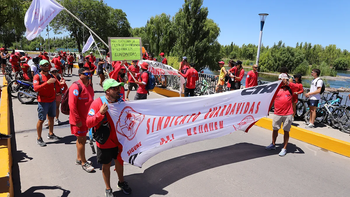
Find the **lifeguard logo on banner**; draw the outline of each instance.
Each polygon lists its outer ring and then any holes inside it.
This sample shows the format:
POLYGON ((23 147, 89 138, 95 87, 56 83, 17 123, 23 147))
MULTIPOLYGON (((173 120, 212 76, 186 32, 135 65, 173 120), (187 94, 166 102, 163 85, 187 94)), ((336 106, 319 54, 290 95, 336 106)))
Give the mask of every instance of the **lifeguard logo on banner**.
POLYGON ((137 132, 140 125, 144 119, 145 116, 140 113, 137 112, 132 108, 128 106, 126 106, 122 111, 120 115, 118 120, 116 129, 119 134, 125 137, 130 141, 134 138, 137 132))

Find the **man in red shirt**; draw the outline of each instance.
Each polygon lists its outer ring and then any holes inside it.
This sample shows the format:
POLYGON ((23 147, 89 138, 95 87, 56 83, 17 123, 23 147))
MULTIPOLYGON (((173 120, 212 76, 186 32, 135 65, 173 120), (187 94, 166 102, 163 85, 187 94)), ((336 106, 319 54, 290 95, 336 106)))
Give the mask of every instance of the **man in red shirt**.
POLYGON ((51 61, 55 66, 56 70, 57 69, 59 74, 62 74, 62 64, 60 60, 59 61, 59 56, 57 53, 55 56, 51 61))
POLYGON ((72 53, 70 53, 69 57, 68 55, 68 77, 70 74, 69 73, 71 73, 71 77, 72 75, 72 71, 73 67, 74 57, 72 53))
POLYGON ((49 65, 50 63, 46 60, 41 60, 39 64, 41 69, 40 73, 34 76, 33 81, 34 91, 38 92, 38 98, 37 96, 38 104, 38 117, 39 119, 37 123, 37 144, 42 147, 47 145, 43 140, 41 136, 42 132, 42 126, 48 115, 48 122, 49 130, 48 139, 52 139, 57 140, 59 139, 53 132, 54 117, 56 116, 56 93, 55 89, 60 88, 65 84, 65 80, 62 78, 60 82, 49 74, 49 65))
POLYGON ((86 123, 87 115, 89 111, 89 108, 94 98, 94 91, 92 87, 89 83, 91 76, 90 69, 83 67, 78 70, 80 80, 72 84, 69 90, 69 95, 68 100, 70 112, 69 115, 69 122, 71 126, 71 133, 77 137, 76 145, 77 149, 77 155, 76 164, 81 165, 84 170, 91 173, 94 169, 91 164, 87 162, 85 155, 86 133, 87 135, 88 129, 86 123))
POLYGON ((258 74, 257 69, 258 71, 258 67, 257 65, 253 65, 253 70, 252 70, 247 73, 246 82, 245 88, 256 86, 258 85, 258 74))
POLYGON ((15 76, 16 79, 18 74, 20 74, 17 72, 19 72, 21 68, 20 67, 20 53, 18 52, 14 53, 10 56, 9 62, 11 63, 13 72, 16 73, 15 76))
POLYGON ((135 60, 133 62, 133 66, 132 64, 129 68, 130 73, 129 71, 128 76, 128 90, 126 96, 126 100, 130 100, 128 98, 129 94, 133 87, 134 87, 135 91, 136 90, 138 89, 138 85, 135 82, 134 78, 137 80, 138 78, 136 77, 140 70, 138 64, 137 66, 137 62, 139 61, 135 60), (132 76, 133 76, 135 77, 133 78, 132 76))
POLYGON ((289 140, 289 132, 291 127, 293 114, 293 108, 292 104, 293 98, 293 94, 291 89, 289 86, 288 81, 289 77, 284 73, 282 73, 279 77, 282 81, 282 85, 280 89, 278 91, 275 98, 274 103, 274 111, 275 117, 274 115, 272 126, 273 126, 272 143, 264 149, 269 150, 274 150, 276 149, 276 145, 275 145, 278 134, 278 131, 281 127, 281 123, 283 123, 284 137, 284 144, 279 156, 285 156, 287 152, 286 148, 289 140))
POLYGON ((49 57, 47 52, 44 52, 44 55, 42 56, 42 60, 48 60, 49 62, 49 57))
POLYGON ((95 65, 96 59, 96 58, 93 54, 93 52, 90 52, 90 55, 86 56, 89 57, 89 61, 93 64, 95 65))
POLYGON ((160 53, 161 59, 161 61, 162 63, 167 65, 167 60, 164 56, 164 53, 162 52, 160 53))
POLYGON ((139 81, 134 82, 139 85, 137 92, 134 98, 134 100, 148 99, 147 98, 148 90, 146 88, 148 81, 149 76, 147 71, 148 69, 148 64, 147 62, 143 62, 141 65, 141 69, 142 71, 140 76, 139 81))
POLYGON ((198 72, 192 67, 194 67, 194 63, 190 63, 190 67, 187 71, 186 74, 182 74, 179 70, 178 72, 180 75, 187 79, 186 87, 184 92, 184 96, 186 97, 191 96, 195 96, 194 91, 196 86, 196 82, 199 78, 198 76, 198 72))
POLYGON ((105 97, 101 97, 94 100, 91 105, 88 114, 86 122, 88 128, 92 128, 95 127, 97 131, 103 122, 104 126, 107 122, 107 126, 110 132, 108 138, 104 144, 100 144, 99 142, 96 142, 97 148, 97 157, 98 163, 102 164, 102 171, 103 177, 106 187, 105 195, 108 197, 113 197, 113 195, 110 183, 110 168, 112 159, 114 160, 115 166, 119 181, 118 182, 118 186, 122 189, 125 194, 131 194, 131 189, 125 180, 124 182, 123 171, 123 161, 121 160, 119 152, 123 149, 118 140, 114 124, 112 119, 108 111, 108 105, 111 103, 116 103, 120 98, 120 91, 124 84, 118 82, 113 79, 106 79, 103 84, 103 88, 105 92, 105 97))
POLYGON ((33 77, 28 75, 28 71, 30 71, 30 67, 27 63, 27 60, 25 56, 22 56, 20 59, 21 62, 20 65, 23 72, 23 76, 24 80, 28 81, 32 81, 32 78, 30 77, 33 77))

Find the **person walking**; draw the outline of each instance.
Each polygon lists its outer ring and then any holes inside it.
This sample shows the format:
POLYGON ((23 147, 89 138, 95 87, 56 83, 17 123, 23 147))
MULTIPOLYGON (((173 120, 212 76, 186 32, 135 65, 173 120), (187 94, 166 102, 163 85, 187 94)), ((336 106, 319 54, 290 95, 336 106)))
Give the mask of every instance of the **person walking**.
POLYGON ((136 77, 140 71, 140 69, 138 65, 137 66, 138 61, 136 60, 134 60, 133 63, 134 64, 129 67, 130 74, 128 71, 128 89, 126 95, 126 100, 129 100, 129 95, 130 91, 134 88, 136 90, 138 89, 138 85, 135 82, 134 77, 137 81, 137 77, 136 77))
POLYGON ((222 92, 223 91, 223 87, 225 82, 225 77, 227 74, 227 72, 224 66, 225 63, 222 61, 220 61, 219 64, 220 68, 220 72, 218 82, 216 86, 216 93, 222 92))
POLYGON ((194 63, 190 63, 190 67, 187 71, 186 74, 182 74, 179 70, 178 72, 180 75, 187 79, 186 87, 184 92, 184 96, 187 97, 191 96, 195 96, 194 91, 196 87, 196 82, 199 78, 198 73, 194 68, 194 63))
POLYGON ((293 110, 292 102, 293 98, 293 93, 290 87, 289 86, 288 81, 289 77, 284 73, 283 73, 279 75, 279 79, 282 80, 282 85, 280 89, 278 91, 275 98, 274 103, 274 116, 272 124, 273 129, 272 138, 272 143, 268 146, 264 148, 267 150, 275 150, 276 148, 276 142, 278 135, 278 131, 281 127, 282 122, 283 124, 284 138, 283 147, 280 152, 278 156, 285 156, 287 153, 287 147, 289 139, 289 133, 291 126, 292 122, 293 110))
MULTIPOLYGON (((59 126, 57 125, 61 124, 61 123, 59 119, 59 115, 60 113, 59 108, 61 103, 62 97, 62 96, 68 89, 68 87, 66 83, 65 83, 60 87, 62 88, 55 88, 56 96, 56 117, 54 121, 54 125, 59 126)), ((59 81, 62 79, 59 74, 59 72, 57 68, 56 67, 52 67, 50 70, 51 75, 59 81)))
POLYGON ((322 79, 319 78, 320 74, 320 70, 318 69, 313 69, 311 73, 312 77, 314 78, 311 83, 310 90, 310 92, 305 94, 306 97, 310 99, 308 101, 310 112, 310 123, 305 127, 309 128, 313 128, 315 127, 314 122, 316 118, 316 109, 318 106, 319 101, 321 98, 321 94, 320 96, 322 85, 323 87, 323 83, 322 79))
POLYGON ((252 70, 247 73, 246 81, 245 84, 245 88, 253 87, 258 85, 258 67, 255 63, 255 65, 253 65, 252 70))
POLYGON ((71 133, 77 137, 76 145, 77 149, 77 155, 76 164, 81 165, 83 169, 87 172, 91 172, 95 169, 86 161, 85 153, 86 135, 89 127, 87 127, 86 121, 90 106, 93 101, 94 97, 94 91, 90 83, 91 73, 88 68, 80 68, 78 71, 79 76, 79 80, 71 85, 69 89, 69 95, 68 100, 70 112, 69 113, 69 122, 71 126, 71 133))
POLYGON ((85 59, 83 55, 82 54, 81 52, 78 58, 78 64, 79 68, 82 68, 85 63, 85 59))
POLYGON ((146 88, 148 81, 149 76, 147 72, 149 66, 147 62, 143 62, 141 65, 141 69, 142 71, 140 76, 139 81, 134 82, 139 85, 137 92, 134 98, 134 100, 138 100, 147 99, 148 90, 146 88))
POLYGON ((97 157, 98 163, 102 164, 102 175, 106 186, 105 195, 107 197, 113 197, 113 193, 112 188, 110 182, 110 170, 111 162, 113 159, 115 164, 115 168, 119 180, 118 183, 118 187, 122 189, 125 194, 131 194, 132 191, 128 184, 124 179, 123 170, 123 162, 120 156, 121 149, 117 147, 121 147, 117 137, 115 127, 111 116, 108 111, 109 107, 108 108, 109 104, 116 103, 120 100, 120 91, 124 84, 117 81, 113 79, 106 79, 103 85, 103 89, 105 92, 105 96, 95 99, 92 103, 89 110, 86 123, 87 127, 91 128, 95 127, 96 131, 103 128, 109 130, 109 135, 106 140, 103 144, 96 142, 97 148, 97 157))
POLYGON ((68 76, 72 76, 72 72, 74 59, 73 53, 69 53, 71 54, 68 56, 68 76))
POLYGON ((39 119, 36 126, 37 128, 37 144, 42 147, 46 146, 46 144, 41 137, 42 133, 42 128, 43 124, 46 119, 46 116, 48 116, 48 126, 49 128, 48 139, 56 140, 60 139, 53 132, 54 118, 56 115, 56 95, 55 88, 61 88, 65 84, 65 80, 63 79, 59 82, 53 77, 49 73, 49 61, 45 60, 41 60, 39 64, 40 66, 41 72, 33 77, 33 81, 34 91, 38 92, 38 98, 37 96, 38 104, 38 117, 39 119))

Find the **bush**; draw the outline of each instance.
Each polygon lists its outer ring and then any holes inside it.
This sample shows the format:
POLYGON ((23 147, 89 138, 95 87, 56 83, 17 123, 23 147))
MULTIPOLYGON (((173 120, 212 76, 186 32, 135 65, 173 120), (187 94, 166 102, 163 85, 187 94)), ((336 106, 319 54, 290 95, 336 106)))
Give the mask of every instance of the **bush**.
POLYGON ((297 74, 298 73, 303 75, 307 75, 309 71, 309 65, 308 61, 305 60, 294 69, 293 73, 297 74))
POLYGON ((320 66, 319 67, 319 68, 321 72, 321 74, 319 75, 324 76, 336 76, 337 72, 332 68, 325 62, 322 62, 320 66))
POLYGON ((170 56, 166 57, 167 59, 168 65, 172 66, 173 68, 178 70, 179 68, 180 62, 178 61, 179 59, 178 57, 170 56))
POLYGON ((347 70, 349 67, 349 60, 343 57, 341 58, 337 58, 334 62, 334 69, 337 70, 347 70))

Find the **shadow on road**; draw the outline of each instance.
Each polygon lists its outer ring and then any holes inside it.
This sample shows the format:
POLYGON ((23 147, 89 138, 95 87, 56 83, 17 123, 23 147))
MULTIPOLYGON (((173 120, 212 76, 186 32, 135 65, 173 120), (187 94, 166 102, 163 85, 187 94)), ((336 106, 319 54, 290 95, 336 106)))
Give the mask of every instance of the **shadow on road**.
POLYGON ((13 158, 15 162, 26 162, 33 159, 33 158, 28 156, 27 153, 26 153, 21 150, 19 150, 14 154, 14 158, 13 158))
POLYGON ((55 141, 47 141, 46 144, 75 144, 76 138, 76 136, 72 135, 68 135, 70 136, 65 136, 60 138, 59 140, 55 141), (75 143, 72 143, 73 142, 75 143))
MULTIPOLYGON (((276 151, 266 151, 264 146, 247 143, 241 143, 216 149, 199 152, 186 155, 171 159, 152 166, 145 170, 144 173, 129 175, 125 177, 133 191, 133 196, 144 197, 157 194, 160 195, 166 195, 168 192, 164 188, 179 180, 192 175, 209 169, 257 158, 275 155, 277 156, 278 152, 276 151)), ((301 149, 292 144, 289 144, 288 149, 289 153, 304 153, 301 149)), ((115 192, 115 196, 122 192, 115 192)))
POLYGON ((34 186, 30 188, 23 193, 22 194, 21 196, 24 197, 45 197, 45 194, 38 192, 40 190, 62 190, 63 193, 62 193, 61 197, 67 197, 70 193, 70 191, 68 190, 66 190, 58 186, 34 186))

